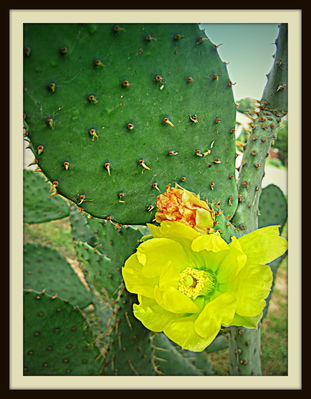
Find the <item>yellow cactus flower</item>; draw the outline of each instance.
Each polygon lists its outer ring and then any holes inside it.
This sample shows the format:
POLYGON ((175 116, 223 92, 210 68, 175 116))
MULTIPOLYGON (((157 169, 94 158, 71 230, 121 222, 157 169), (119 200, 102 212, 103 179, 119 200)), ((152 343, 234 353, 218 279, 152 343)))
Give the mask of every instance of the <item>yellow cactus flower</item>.
POLYGON ((154 219, 158 222, 167 220, 170 221, 177 221, 192 227, 199 232, 204 233, 209 233, 214 231, 213 228, 215 224, 215 215, 213 210, 209 207, 207 202, 200 199, 200 197, 178 185, 174 188, 172 188, 168 185, 165 193, 158 195, 156 203, 157 211, 154 219))
POLYGON ((135 253, 128 258, 121 270, 127 290, 138 295, 138 304, 133 305, 134 316, 148 329, 155 332, 161 332, 184 349, 196 352, 203 351, 215 338, 222 327, 235 326, 243 326, 247 328, 256 328, 265 305, 265 299, 271 290, 272 274, 270 267, 266 264, 281 256, 287 250, 287 241, 279 235, 278 226, 271 226, 258 229, 239 238, 231 237, 231 243, 225 242, 218 233, 202 234, 184 223, 173 221, 163 221, 160 226, 148 225, 152 236, 140 244, 135 253))

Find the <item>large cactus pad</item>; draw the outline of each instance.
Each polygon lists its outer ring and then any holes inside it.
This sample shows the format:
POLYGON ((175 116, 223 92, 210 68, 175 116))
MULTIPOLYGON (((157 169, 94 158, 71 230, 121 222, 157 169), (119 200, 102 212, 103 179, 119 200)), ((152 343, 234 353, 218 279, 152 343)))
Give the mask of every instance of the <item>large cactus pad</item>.
POLYGON ((133 224, 143 224, 153 219, 156 197, 169 184, 179 183, 185 188, 213 201, 221 201, 221 208, 233 216, 236 206, 236 190, 234 178, 235 164, 235 104, 225 62, 220 61, 216 45, 210 42, 196 24, 128 24, 119 26, 111 24, 26 24, 24 29, 25 43, 25 56, 24 73, 25 87, 24 106, 32 147, 40 167, 51 181, 56 183, 56 190, 95 216, 102 218, 109 216, 118 223, 133 224), (233 198, 229 207, 227 200, 233 198))

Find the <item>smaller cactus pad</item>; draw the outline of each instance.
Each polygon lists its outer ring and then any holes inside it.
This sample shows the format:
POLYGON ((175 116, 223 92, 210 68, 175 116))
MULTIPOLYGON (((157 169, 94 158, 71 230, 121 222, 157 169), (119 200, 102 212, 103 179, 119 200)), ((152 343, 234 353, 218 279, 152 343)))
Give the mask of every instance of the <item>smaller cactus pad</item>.
POLYGON ((50 190, 51 184, 46 182, 44 177, 38 173, 31 170, 23 169, 24 189, 24 222, 29 224, 34 223, 41 223, 63 218, 69 216, 69 209, 67 203, 64 198, 57 196, 49 197, 51 194, 50 190))
POLYGON ((45 290, 46 293, 51 296, 57 295, 63 299, 68 301, 73 305, 82 308, 88 305, 93 301, 90 293, 82 283, 77 275, 65 258, 60 255, 57 251, 51 248, 37 244, 24 244, 24 289, 33 289, 39 291, 45 290))
POLYGON ((92 246, 96 246, 97 240, 98 240, 96 236, 89 225, 87 217, 81 213, 76 205, 70 206, 70 216, 71 234, 73 241, 79 241, 87 243, 92 246))
POLYGON ((92 289, 95 289, 101 296, 105 296, 109 302, 109 300, 119 286, 122 280, 120 269, 114 266, 109 258, 102 254, 86 243, 80 242, 76 242, 75 245, 76 253, 82 267, 85 278, 92 289))
POLYGON ((138 245, 139 241, 143 234, 148 234, 147 228, 144 226, 133 226, 116 224, 112 222, 92 217, 90 218, 84 213, 79 212, 75 206, 71 208, 70 218, 73 240, 77 242, 80 241, 88 244, 104 255, 111 259, 112 262, 115 267, 122 267, 124 262, 134 251, 138 245))
POLYGON ((287 200, 281 189, 277 185, 271 184, 262 189, 259 201, 259 206, 258 227, 264 227, 270 225, 280 225, 281 230, 282 229, 287 220, 287 200))

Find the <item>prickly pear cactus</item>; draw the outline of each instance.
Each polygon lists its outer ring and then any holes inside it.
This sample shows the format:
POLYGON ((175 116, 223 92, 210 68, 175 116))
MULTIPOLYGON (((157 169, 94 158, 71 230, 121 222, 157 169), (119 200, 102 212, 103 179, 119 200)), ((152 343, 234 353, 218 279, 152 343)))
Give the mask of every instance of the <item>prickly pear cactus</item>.
POLYGON ((58 298, 34 291, 26 290, 24 293, 24 375, 35 376, 45 375, 50 376, 55 375, 62 376, 79 375, 83 376, 94 375, 99 375, 103 365, 99 350, 94 344, 92 334, 88 326, 86 321, 78 309, 58 298))
POLYGON ((31 170, 23 169, 23 184, 24 192, 23 202, 24 208, 24 222, 29 224, 46 222, 63 218, 69 216, 69 211, 68 206, 65 200, 59 196, 57 197, 54 196, 50 197, 52 193, 50 192, 51 184, 47 183, 44 178, 38 173, 31 170))
POLYGON ((120 26, 111 24, 25 24, 24 103, 29 139, 40 168, 52 182, 56 182, 56 190, 93 215, 102 218, 109 216, 115 221, 125 224, 143 224, 153 219, 158 190, 163 192, 167 184, 177 183, 211 201, 221 201, 222 209, 232 216, 237 203, 234 175, 235 167, 235 105, 230 81, 225 63, 220 60, 216 47, 195 24, 125 24, 120 26), (230 206, 227 198, 232 198, 230 206))

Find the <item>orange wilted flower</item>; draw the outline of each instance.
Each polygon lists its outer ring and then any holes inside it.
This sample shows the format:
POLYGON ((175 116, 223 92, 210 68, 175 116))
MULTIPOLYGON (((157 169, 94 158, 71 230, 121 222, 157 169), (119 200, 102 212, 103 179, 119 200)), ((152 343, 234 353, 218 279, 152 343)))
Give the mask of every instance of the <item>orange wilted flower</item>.
POLYGON ((215 214, 213 210, 206 201, 201 200, 199 196, 185 189, 178 185, 174 188, 172 188, 168 185, 165 193, 161 194, 157 197, 156 204, 157 209, 155 217, 156 222, 167 221, 177 221, 187 225, 202 233, 214 233, 213 229, 215 220, 215 214))

